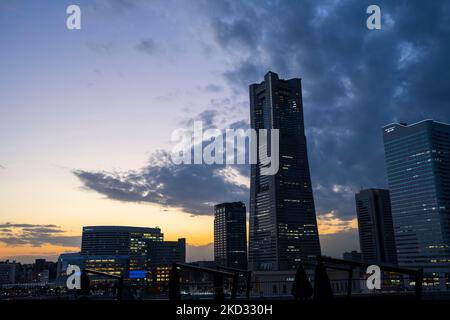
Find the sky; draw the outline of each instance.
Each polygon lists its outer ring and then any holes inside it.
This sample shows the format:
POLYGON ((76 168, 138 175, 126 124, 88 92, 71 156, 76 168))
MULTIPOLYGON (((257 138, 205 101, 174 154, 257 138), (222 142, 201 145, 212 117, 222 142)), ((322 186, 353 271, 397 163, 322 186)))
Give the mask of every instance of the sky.
POLYGON ((0 259, 32 260, 37 257, 56 258, 60 253, 79 251, 81 228, 86 225, 160 226, 167 240, 187 237, 189 261, 212 259, 213 204, 225 201, 249 201, 248 166, 172 165, 166 157, 173 146, 169 138, 175 129, 188 127, 196 119, 213 128, 247 128, 249 123, 248 84, 259 82, 270 69, 282 78, 302 77, 305 122, 312 181, 323 254, 339 257, 345 251, 359 249, 354 194, 362 188, 387 187, 381 127, 396 121, 411 123, 430 118, 449 123, 450 111, 450 3, 445 1, 291 1, 181 0, 149 1, 133 0, 48 1, 2 0, 0 7, 0 259), (75 3, 81 7, 81 30, 67 30, 66 7, 75 3), (366 7, 376 3, 381 9, 381 30, 368 30, 366 7))

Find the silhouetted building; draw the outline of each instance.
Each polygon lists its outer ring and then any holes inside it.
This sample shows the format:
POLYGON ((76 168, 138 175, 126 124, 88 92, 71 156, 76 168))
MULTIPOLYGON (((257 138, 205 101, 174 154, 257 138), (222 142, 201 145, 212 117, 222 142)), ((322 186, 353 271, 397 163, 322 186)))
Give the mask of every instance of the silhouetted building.
POLYGON ((214 259, 216 264, 221 266, 230 267, 247 270, 247 243, 246 220, 246 208, 244 203, 240 202, 232 202, 230 203, 223 203, 214 206, 214 259))
POLYGON ((152 265, 166 265, 170 266, 174 262, 186 262, 186 238, 181 238, 176 241, 164 241, 154 242, 150 244, 149 249, 149 260, 152 265))
POLYGON ((35 272, 37 273, 42 271, 45 270, 46 266, 46 259, 38 258, 40 259, 35 259, 35 265, 34 263, 35 268, 35 272))
POLYGON ((18 276, 17 272, 19 264, 14 261, 11 262, 8 260, 4 261, 0 261, 0 284, 12 284, 16 283, 17 277, 18 276))
MULTIPOLYGON (((258 157, 258 163, 251 165, 250 233, 249 242, 249 267, 253 270, 289 270, 296 269, 300 261, 312 260, 321 253, 317 225, 307 152, 307 147, 304 127, 301 82, 298 78, 287 80, 279 79, 277 74, 269 71, 261 84, 250 84, 250 98, 251 128, 256 129, 279 129, 279 169, 276 175, 264 175, 265 166, 258 157)), ((270 154, 270 143, 266 143, 262 148, 270 154)), ((270 130, 268 135, 270 140, 270 130)))
POLYGON ((355 195, 359 235, 361 254, 364 261, 376 263, 395 264, 397 263, 396 251, 389 191, 384 189, 367 189, 361 191, 355 195))
POLYGON ((30 283, 37 282, 37 280, 34 263, 32 264, 21 264, 19 263, 16 271, 16 275, 17 283, 30 283))
POLYGON ((383 134, 388 178, 391 197, 392 211, 398 262, 400 266, 415 268, 424 267, 427 273, 437 273, 444 275, 449 273, 450 263, 450 125, 430 120, 425 120, 411 125, 396 123, 388 125, 383 128, 383 134))
POLYGON ((343 259, 345 260, 356 261, 360 261, 362 260, 362 256, 361 253, 355 250, 350 251, 352 252, 344 252, 343 255, 343 259))

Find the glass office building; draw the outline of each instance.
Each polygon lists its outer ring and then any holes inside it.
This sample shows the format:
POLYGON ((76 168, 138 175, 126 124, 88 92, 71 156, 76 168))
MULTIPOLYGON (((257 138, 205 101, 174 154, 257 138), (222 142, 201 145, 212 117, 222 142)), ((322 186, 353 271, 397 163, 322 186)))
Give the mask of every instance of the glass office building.
POLYGON ((387 171, 390 192, 398 262, 400 266, 414 268, 423 268, 427 274, 439 274, 440 278, 450 271, 450 182, 450 125, 430 120, 426 120, 410 125, 398 123, 388 125, 383 128, 383 133, 387 171))
POLYGON ((389 189, 364 189, 355 195, 361 253, 362 260, 366 262, 389 264, 397 264, 396 250, 393 226, 390 200, 389 189))
MULTIPOLYGON (((301 261, 314 259, 321 252, 311 183, 304 126, 301 84, 301 79, 296 78, 288 80, 279 79, 278 75, 268 71, 262 83, 250 85, 250 107, 251 127, 256 130, 263 129, 279 129, 279 171, 274 175, 264 175, 264 165, 258 157, 257 164, 251 164, 249 261, 249 269, 254 270, 295 270, 301 261)), ((270 153, 269 144, 265 144, 268 152, 270 153)))

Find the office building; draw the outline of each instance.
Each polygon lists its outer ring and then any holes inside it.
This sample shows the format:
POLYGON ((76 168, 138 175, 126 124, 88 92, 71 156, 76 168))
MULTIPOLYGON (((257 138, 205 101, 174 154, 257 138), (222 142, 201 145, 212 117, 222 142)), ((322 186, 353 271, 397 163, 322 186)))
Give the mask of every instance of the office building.
POLYGON ((360 248, 363 261, 372 263, 397 264, 396 250, 389 191, 384 189, 368 189, 359 191, 355 196, 360 245, 360 248))
POLYGON ((93 268, 96 270, 113 274, 121 274, 125 276, 133 276, 137 274, 144 276, 149 269, 147 262, 148 258, 148 246, 151 242, 164 240, 160 228, 126 227, 128 226, 89 226, 83 228, 81 254, 84 258, 86 268, 93 268))
POLYGON ((67 275, 67 269, 69 265, 75 265, 81 267, 79 268, 84 268, 84 260, 81 255, 80 253, 64 253, 59 255, 57 262, 57 278, 62 279, 60 278, 65 278, 67 275))
POLYGON ((154 242, 149 245, 149 265, 151 270, 152 276, 152 280, 157 283, 162 282, 167 282, 169 279, 169 275, 172 265, 172 263, 177 262, 186 263, 186 239, 181 238, 176 241, 162 241, 154 242))
MULTIPOLYGON (((279 79, 278 75, 269 71, 265 76, 264 81, 259 84, 250 84, 250 107, 251 127, 259 133, 258 129, 279 129, 279 171, 274 175, 264 175, 265 166, 258 157, 257 164, 251 164, 251 194, 250 205, 249 268, 253 270, 292 270, 297 268, 299 262, 313 260, 321 253, 310 174, 304 125, 301 80, 297 78, 288 80, 279 79)), ((262 151, 270 152, 269 143, 262 144, 262 151)))
POLYGON ((168 271, 172 262, 185 262, 186 240, 183 238, 176 241, 163 241, 164 236, 159 228, 130 227, 122 226, 90 226, 83 228, 81 255, 83 264, 86 268, 117 275, 122 275, 129 279, 140 279, 155 280, 168 276, 168 271))
POLYGON ((245 270, 247 270, 247 243, 246 220, 246 208, 244 203, 240 202, 233 202, 229 203, 223 203, 214 206, 214 259, 216 264, 220 266, 230 267, 245 270))
POLYGON ((400 266, 412 268, 425 268, 426 273, 438 274, 441 279, 449 273, 450 265, 450 125, 430 120, 426 120, 413 124, 395 123, 383 127, 383 135, 388 179, 391 198, 393 220, 398 262, 400 266))
POLYGON ((86 256, 140 256, 146 253, 146 244, 150 241, 163 241, 163 235, 159 228, 128 227, 124 226, 89 226, 87 227, 83 227, 81 251, 81 255, 86 256))

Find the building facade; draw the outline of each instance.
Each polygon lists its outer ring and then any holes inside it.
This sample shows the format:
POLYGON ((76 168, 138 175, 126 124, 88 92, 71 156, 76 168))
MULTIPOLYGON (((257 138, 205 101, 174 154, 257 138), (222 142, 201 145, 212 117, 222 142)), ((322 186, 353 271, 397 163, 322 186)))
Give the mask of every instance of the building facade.
MULTIPOLYGON (((265 76, 264 81, 259 84, 250 84, 250 106, 251 128, 256 129, 279 129, 279 171, 274 175, 264 175, 264 165, 258 157, 257 164, 251 165, 249 261, 249 267, 253 270, 289 270, 296 269, 299 262, 312 259, 321 254, 311 182, 304 125, 301 83, 301 79, 281 80, 274 72, 268 72, 265 76)), ((271 152, 267 143, 264 151, 271 152)))
POLYGON ((359 238, 362 260, 368 262, 374 263, 397 264, 397 259, 391 208, 389 190, 381 189, 367 189, 361 191, 355 195, 356 207, 358 223, 359 238))
POLYGON ((0 285, 5 284, 12 284, 16 283, 18 275, 17 276, 18 265, 15 261, 11 261, 7 260, 5 261, 0 261, 0 285))
POLYGON ((221 266, 230 267, 247 270, 247 248, 246 215, 246 208, 244 203, 240 202, 232 202, 219 204, 214 207, 214 259, 216 264, 221 266))
POLYGON ((154 242, 149 245, 149 264, 152 274, 152 278, 154 282, 167 282, 169 279, 169 273, 174 262, 179 262, 186 263, 186 239, 181 238, 176 241, 162 241, 154 242))
POLYGON ((442 275, 449 274, 450 267, 450 125, 430 120, 425 120, 411 125, 396 123, 388 125, 383 128, 384 145, 391 201, 398 262, 400 266, 415 268, 424 268, 426 273, 432 273, 442 275))

